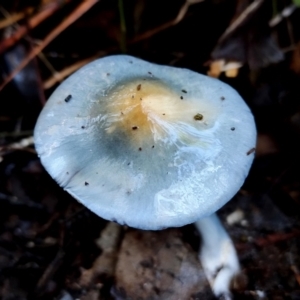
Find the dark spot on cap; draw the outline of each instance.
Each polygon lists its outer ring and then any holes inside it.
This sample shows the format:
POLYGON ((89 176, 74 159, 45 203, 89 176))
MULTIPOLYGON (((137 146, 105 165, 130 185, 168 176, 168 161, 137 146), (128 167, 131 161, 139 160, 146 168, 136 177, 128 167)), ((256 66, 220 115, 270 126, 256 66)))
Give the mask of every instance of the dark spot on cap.
POLYGON ((183 261, 183 258, 177 255, 178 256, 174 256, 181 262, 183 261))
POLYGON ((194 120, 199 121, 203 120, 203 115, 199 113, 194 116, 194 120))
POLYGON ((140 83, 137 87, 137 91, 140 91, 141 89, 141 85, 140 83))
POLYGON ((133 125, 132 130, 137 130, 138 128, 138 126, 134 126, 133 125))
POLYGON ((183 93, 187 93, 187 91, 183 89, 181 90, 183 93))
POLYGON ((142 101, 142 98, 139 99, 142 101))
POLYGON ((235 129, 235 127, 231 127, 231 130, 234 131, 235 129))
POLYGON ((144 268, 153 268, 154 262, 152 258, 148 259, 150 260, 144 260, 140 262, 140 265, 144 268))
POLYGON ((165 115, 165 113, 161 114, 164 115, 165 115))
POLYGON ((68 95, 65 99, 64 101, 67 103, 71 100, 72 96, 73 95, 68 95))
POLYGON ((70 172, 66 172, 67 176, 69 173, 70 172))
POLYGON ((148 74, 150 75, 154 75, 149 71, 148 74))
POLYGON ((134 95, 132 95, 132 98, 134 98, 134 95))
POLYGON ((108 76, 110 76, 110 73, 105 74, 108 76))
POLYGON ((85 126, 81 126, 82 129, 85 129, 85 126))
POLYGON ((129 165, 130 165, 130 161, 129 163, 126 164, 129 165))
POLYGON ((140 146, 138 150, 141 151, 142 151, 142 148, 140 146))
POLYGON ((245 154, 249 155, 253 153, 253 151, 254 153, 256 149, 254 148, 252 148, 245 154))
POLYGON ((219 99, 224 100, 225 100, 225 97, 223 96, 219 99))
POLYGON ((154 146, 153 144, 152 148, 156 147, 154 146))
POLYGON ((183 100, 183 96, 181 96, 180 99, 183 100))
POLYGON ((128 62, 131 64, 134 62, 130 61, 128 62))
POLYGON ((85 186, 88 186, 90 184, 87 182, 85 182, 85 186))

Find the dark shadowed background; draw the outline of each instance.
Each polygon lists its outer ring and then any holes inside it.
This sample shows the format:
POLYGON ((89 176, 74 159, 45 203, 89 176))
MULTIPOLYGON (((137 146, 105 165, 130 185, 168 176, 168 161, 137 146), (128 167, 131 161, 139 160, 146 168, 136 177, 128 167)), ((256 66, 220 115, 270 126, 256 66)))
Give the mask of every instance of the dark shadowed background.
POLYGON ((255 161, 246 182, 235 198, 219 211, 219 215, 233 239, 239 255, 243 274, 233 287, 235 299, 300 299, 300 54, 300 0, 185 0, 27 0, 0 0, 0 7, 0 191, 0 300, 57 299, 61 300, 84 299, 214 299, 197 258, 200 238, 193 225, 156 232, 144 232, 110 223, 94 215, 56 185, 41 165, 34 149, 32 135, 36 119, 46 100, 61 81, 80 67, 92 60, 111 54, 125 53, 156 63, 186 68, 216 77, 237 89, 252 110, 257 124, 258 136, 255 161))

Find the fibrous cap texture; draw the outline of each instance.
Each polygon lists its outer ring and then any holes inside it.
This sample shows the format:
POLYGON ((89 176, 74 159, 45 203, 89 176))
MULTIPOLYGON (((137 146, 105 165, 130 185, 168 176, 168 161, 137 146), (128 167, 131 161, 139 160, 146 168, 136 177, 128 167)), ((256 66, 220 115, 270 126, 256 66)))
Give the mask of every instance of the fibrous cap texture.
POLYGON ((39 117, 34 134, 36 149, 43 165, 53 178, 69 193, 91 210, 103 218, 141 229, 159 229, 167 227, 184 225, 211 214, 217 210, 233 197, 245 180, 254 156, 253 150, 256 140, 256 130, 252 114, 246 104, 234 89, 215 79, 184 69, 157 65, 125 55, 118 55, 99 59, 85 66, 62 83, 51 96, 39 117))

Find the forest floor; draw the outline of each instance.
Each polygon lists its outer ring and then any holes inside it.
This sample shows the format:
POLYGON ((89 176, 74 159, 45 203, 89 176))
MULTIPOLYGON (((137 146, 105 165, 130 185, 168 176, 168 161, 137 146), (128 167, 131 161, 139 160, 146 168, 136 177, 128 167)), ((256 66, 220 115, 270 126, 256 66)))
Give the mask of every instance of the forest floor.
POLYGON ((156 299, 214 299, 198 259, 198 251, 201 240, 193 225, 154 232, 137 230, 101 219, 85 208, 59 187, 43 168, 35 151, 32 136, 35 122, 46 100, 62 80, 81 66, 97 58, 112 54, 125 53, 156 63, 186 68, 216 77, 234 87, 242 95, 254 114, 258 132, 255 160, 245 183, 237 195, 217 213, 235 243, 243 274, 233 289, 234 299, 300 299, 300 86, 300 9, 298 1, 242 1, 220 0, 185 1, 181 0, 83 1, 33 0, 27 1, 5 0, 0 3, 0 73, 2 77, 0 101, 0 300, 48 299, 68 300, 77 299, 156 299), (17 75, 11 73, 19 67, 17 75))

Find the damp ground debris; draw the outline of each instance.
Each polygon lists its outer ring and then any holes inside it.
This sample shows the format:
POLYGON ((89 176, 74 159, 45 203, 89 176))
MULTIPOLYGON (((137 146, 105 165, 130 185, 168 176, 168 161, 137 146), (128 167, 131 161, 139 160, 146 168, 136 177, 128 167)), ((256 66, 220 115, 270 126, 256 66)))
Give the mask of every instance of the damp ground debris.
MULTIPOLYGON (((162 300, 171 299, 214 299, 197 256, 201 239, 192 225, 154 232, 137 230, 103 220, 86 209, 58 186, 43 168, 35 152, 32 135, 36 120, 47 99, 60 82, 89 62, 108 55, 124 53, 156 63, 189 69, 218 78, 232 86, 242 95, 254 114, 258 132, 257 145, 246 154, 255 152, 256 157, 246 182, 234 198, 217 213, 233 239, 241 263, 242 273, 231 288, 235 299, 300 299, 300 122, 300 1, 269 0, 235 1, 227 0, 131 0, 85 0, 31 0, 27 1, 3 0, 0 4, 0 210, 0 300, 55 299, 60 300, 133 299, 162 300)), ((72 105, 72 94, 61 100, 66 105, 72 105)), ((141 83, 136 86, 136 91, 142 91, 145 85, 141 83)), ((181 98, 190 91, 183 88, 181 98)), ((88 179, 82 184, 90 188, 88 179)), ((199 121, 203 116, 199 114, 194 117, 199 121)), ((156 77, 151 72, 145 76, 156 77)), ((221 96, 221 101, 231 101, 221 96)))

